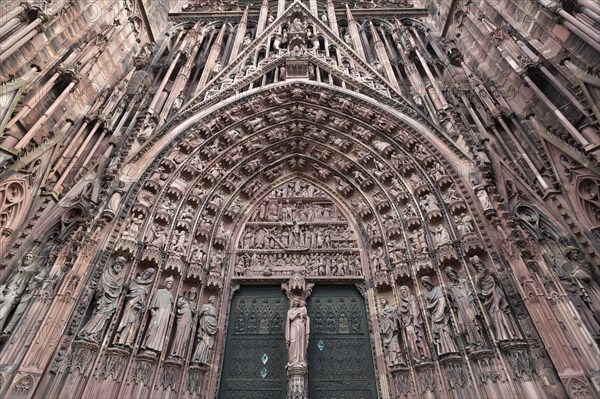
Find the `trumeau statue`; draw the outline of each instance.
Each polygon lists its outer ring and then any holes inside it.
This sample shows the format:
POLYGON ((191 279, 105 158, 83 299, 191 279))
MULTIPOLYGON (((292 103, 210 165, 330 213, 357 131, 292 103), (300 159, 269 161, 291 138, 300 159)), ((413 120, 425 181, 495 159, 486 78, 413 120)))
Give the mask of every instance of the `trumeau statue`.
POLYGON ((146 337, 142 348, 158 352, 162 350, 163 344, 166 336, 173 300, 173 296, 170 291, 173 287, 174 281, 173 277, 170 276, 165 279, 165 287, 157 290, 154 294, 150 303, 149 307, 151 315, 149 325, 146 333, 146 337))
POLYGON ((36 271, 36 265, 34 262, 34 255, 31 253, 26 253, 22 258, 21 263, 16 272, 8 278, 4 285, 0 286, 0 329, 4 329, 7 320, 11 312, 19 303, 23 294, 36 271))
POLYGON ((481 299, 488 313, 494 328, 495 335, 497 340, 502 341, 520 339, 521 337, 510 309, 510 307, 503 290, 494 277, 478 257, 474 256, 469 260, 477 272, 475 286, 478 295, 481 299))
POLYGON ((125 277, 123 272, 125 261, 125 257, 118 257, 113 264, 104 271, 96 288, 94 309, 91 317, 78 334, 78 338, 95 342, 99 342, 99 335, 101 335, 107 323, 113 315, 117 307, 119 297, 122 291, 125 277))
POLYGON ((446 267, 445 272, 450 281, 448 288, 452 305, 456 311, 458 328, 461 334, 464 335, 467 342, 467 346, 478 347, 482 345, 482 341, 477 320, 477 314, 476 305, 474 301, 474 296, 467 280, 459 277, 457 273, 450 267, 446 267))
POLYGON ((384 298, 380 298, 381 310, 379 314, 380 318, 380 329, 384 347, 387 352, 387 360, 389 366, 405 366, 405 363, 403 359, 402 350, 400 344, 400 331, 398 327, 398 311, 396 307, 389 305, 387 300, 384 298))
POLYGON ((176 330, 171 349, 171 356, 176 357, 184 357, 185 352, 193 325, 194 317, 196 310, 197 289, 194 287, 179 298, 177 302, 176 323, 176 330))
POLYGON ((288 360, 287 367, 305 367, 307 363, 307 359, 306 354, 308 346, 310 327, 310 322, 305 304, 300 298, 294 298, 291 307, 288 311, 287 316, 285 337, 288 350, 288 360))
POLYGON ((197 344, 195 352, 192 358, 192 363, 203 364, 207 364, 209 355, 209 351, 213 348, 215 341, 215 336, 218 331, 217 311, 214 305, 216 299, 215 296, 210 296, 207 304, 202 305, 199 312, 199 322, 196 340, 197 344))
POLYGON ((446 299, 441 287, 435 287, 428 275, 421 278, 422 285, 428 290, 425 294, 425 300, 429 318, 431 322, 432 332, 435 346, 439 355, 457 352, 458 350, 453 339, 446 299))
POLYGON ((156 272, 154 268, 147 268, 131 282, 128 288, 122 317, 117 328, 117 333, 115 337, 115 344, 125 346, 131 347, 133 344, 143 308, 149 291, 152 285, 156 272))
POLYGON ((409 287, 404 285, 399 288, 400 295, 399 298, 399 306, 398 310, 399 318, 404 328, 410 351, 414 360, 417 362, 430 358, 429 350, 424 329, 419 305, 415 297, 411 292, 409 287))

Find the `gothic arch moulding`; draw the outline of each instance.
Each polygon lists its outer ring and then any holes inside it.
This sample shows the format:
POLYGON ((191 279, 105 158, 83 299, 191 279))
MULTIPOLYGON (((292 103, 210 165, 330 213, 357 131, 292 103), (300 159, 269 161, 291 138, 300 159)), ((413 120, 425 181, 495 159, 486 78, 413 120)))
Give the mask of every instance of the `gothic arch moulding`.
MULTIPOLYGON (((98 362, 77 368, 77 374, 107 375, 105 367, 131 361, 132 367, 110 371, 120 379, 98 379, 76 388, 89 395, 108 391, 125 397, 133 392, 151 394, 150 387, 158 385, 161 392, 185 390, 193 395, 199 383, 215 393, 218 386, 230 297, 240 284, 283 283, 295 272, 300 272, 313 283, 358 284, 363 293, 374 332, 385 322, 386 307, 376 311, 380 299, 395 306, 398 296, 419 304, 412 312, 422 337, 409 342, 430 342, 423 347, 413 348, 414 357, 389 352, 389 337, 376 333, 373 338, 375 368, 390 376, 377 387, 383 394, 459 388, 466 395, 474 394, 475 376, 461 358, 461 352, 478 353, 489 367, 497 367, 494 339, 508 348, 523 348, 523 335, 511 314, 495 315, 482 305, 476 309, 476 323, 482 327, 485 317, 501 317, 503 326, 476 335, 476 326, 462 330, 465 324, 458 313, 439 314, 436 324, 428 321, 426 301, 442 300, 437 295, 443 285, 487 278, 483 270, 494 268, 482 213, 491 211, 487 194, 474 196, 466 181, 470 159, 440 133, 385 104, 377 104, 366 96, 339 89, 313 89, 313 84, 287 83, 224 101, 186 114, 188 118, 173 128, 171 122, 129 160, 120 180, 132 184, 107 202, 116 217, 106 224, 111 233, 87 285, 93 287, 100 278, 131 282, 126 292, 143 292, 139 303, 170 297, 180 307, 199 309, 210 303, 219 320, 207 350, 194 345, 180 346, 180 333, 190 337, 203 332, 181 327, 179 319, 158 321, 144 306, 135 306, 131 294, 122 296, 111 313, 97 315, 91 288, 82 294, 88 299, 71 318, 70 327, 78 332, 68 349, 66 366, 56 365, 58 374, 75 374, 68 364, 98 353, 98 362), (462 375, 460 385, 450 388, 436 378, 437 367, 462 375), (409 368, 419 366, 416 375, 409 368)), ((50 393, 63 396, 62 386, 55 385, 50 393)))

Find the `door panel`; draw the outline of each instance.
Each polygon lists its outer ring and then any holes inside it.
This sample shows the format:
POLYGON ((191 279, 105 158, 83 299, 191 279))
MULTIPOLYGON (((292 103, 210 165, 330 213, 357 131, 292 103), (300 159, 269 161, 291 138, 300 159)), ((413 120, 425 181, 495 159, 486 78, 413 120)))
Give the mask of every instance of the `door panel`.
POLYGON ((308 313, 311 319, 311 330, 308 359, 309 367, 309 391, 311 399, 373 399, 377 398, 374 370, 366 313, 363 299, 354 287, 334 287, 316 287, 309 298, 308 313))
POLYGON ((280 287, 244 287, 237 292, 232 300, 219 398, 224 399, 285 399, 286 383, 286 374, 285 367, 287 360, 287 352, 285 342, 285 319, 288 307, 287 300, 280 287))

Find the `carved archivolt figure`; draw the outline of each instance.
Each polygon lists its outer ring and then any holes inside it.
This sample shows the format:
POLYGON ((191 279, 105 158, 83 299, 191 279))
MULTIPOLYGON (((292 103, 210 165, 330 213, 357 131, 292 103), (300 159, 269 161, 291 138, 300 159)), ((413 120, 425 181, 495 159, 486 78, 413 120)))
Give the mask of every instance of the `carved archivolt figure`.
MULTIPOLYGON (((572 246, 567 246, 563 253, 568 260, 559 270, 559 276, 565 287, 568 292, 580 296, 581 300, 587 304, 591 309, 596 320, 600 321, 600 288, 594 280, 592 265, 588 263, 579 260, 580 250, 572 246)), ((599 331, 591 331, 595 334, 599 331)), ((578 305, 578 300, 574 305, 578 305)))
POLYGON ((194 287, 177 300, 176 331, 171 350, 171 356, 178 357, 183 357, 185 353, 185 349, 188 343, 189 336, 193 326, 193 318, 196 312, 197 289, 194 287))
POLYGON ((384 298, 380 298, 381 310, 379 315, 380 317, 380 330, 384 346, 387 351, 387 358, 389 366, 405 366, 401 350, 398 323, 398 311, 396 307, 389 305, 387 300, 384 298))
POLYGON ((476 306, 474 300, 474 296, 467 280, 459 277, 457 273, 450 267, 446 267, 445 272, 451 282, 448 287, 452 304, 456 311, 458 327, 461 333, 465 336, 468 346, 473 346, 478 347, 482 345, 482 340, 478 327, 476 306))
POLYGON ((151 268, 147 268, 131 282, 126 297, 123 314, 117 329, 117 333, 115 339, 115 344, 131 347, 134 341, 138 325, 140 321, 140 316, 147 296, 152 284, 156 271, 151 268))
POLYGON ((444 245, 451 244, 451 239, 447 229, 443 226, 439 224, 434 230, 436 242, 438 246, 444 245))
POLYGON ((443 355, 449 353, 457 352, 458 350, 454 341, 452 334, 446 300, 444 293, 440 287, 435 287, 428 275, 421 278, 422 285, 428 290, 425 295, 426 305, 431 324, 433 338, 439 355, 443 355))
POLYGON ((14 308, 19 304, 22 295, 27 287, 29 282, 36 272, 36 265, 34 262, 34 255, 31 253, 26 253, 21 260, 21 264, 13 275, 11 275, 4 285, 0 286, 0 331, 4 328, 9 315, 14 308))
POLYGON ((125 262, 125 257, 118 257, 113 264, 104 271, 97 286, 95 296, 95 305, 92 316, 78 334, 79 338, 95 342, 98 342, 99 336, 104 330, 106 324, 113 315, 117 308, 118 300, 123 288, 124 280, 124 275, 123 271, 125 262))
POLYGON ((196 341, 197 341, 196 349, 192 361, 194 363, 203 364, 207 364, 210 349, 213 348, 215 341, 215 336, 218 330, 217 311, 214 305, 216 299, 214 296, 210 296, 207 304, 202 305, 199 312, 199 323, 196 341))
POLYGON ((154 294, 151 302, 149 306, 151 314, 150 322, 146 333, 146 337, 143 348, 157 352, 162 350, 163 345, 166 334, 173 301, 173 294, 169 291, 173 288, 174 281, 173 277, 170 276, 165 279, 165 287, 157 290, 154 294))
POLYGON ((399 288, 400 296, 400 301, 398 311, 400 320, 405 330, 407 342, 410 348, 413 359, 418 362, 419 361, 430 358, 427 342, 425 336, 425 332, 422 325, 422 319, 420 309, 415 297, 411 292, 408 286, 402 286, 399 288))
POLYGON ((290 309, 287 314, 286 330, 285 334, 288 351, 288 360, 287 367, 306 367, 306 353, 309 339, 310 323, 305 303, 298 298, 294 298, 290 309))
POLYGON ((498 284, 495 278, 476 255, 470 259, 472 265, 478 272, 476 277, 475 286, 476 290, 484 305, 494 326, 496 339, 500 341, 512 340, 521 338, 512 315, 509 304, 502 289, 498 284))

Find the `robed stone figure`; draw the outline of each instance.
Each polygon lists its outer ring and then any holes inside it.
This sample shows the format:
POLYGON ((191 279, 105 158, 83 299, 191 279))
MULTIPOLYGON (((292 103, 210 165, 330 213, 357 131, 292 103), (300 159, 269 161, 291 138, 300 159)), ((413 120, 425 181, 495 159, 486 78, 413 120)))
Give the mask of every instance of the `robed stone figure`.
POLYGON ((210 296, 207 303, 202 305, 199 312, 199 323, 196 341, 197 341, 196 349, 191 363, 202 364, 207 364, 210 350, 214 347, 215 340, 218 329, 217 310, 214 305, 216 299, 214 296, 210 296))
POLYGON ((176 322, 176 327, 175 336, 171 348, 171 356, 178 357, 184 357, 185 352, 193 325, 193 320, 196 310, 197 289, 194 287, 178 299, 177 303, 176 322))
POLYGON ((144 343, 143 348, 152 351, 161 352, 167 332, 168 324, 174 299, 171 292, 174 282, 173 277, 170 276, 165 279, 165 287, 155 291, 149 306, 151 316, 144 343))
POLYGON ((152 268, 147 268, 131 282, 128 288, 122 317, 117 328, 117 333, 115 339, 115 344, 131 347, 135 339, 137 328, 141 318, 141 312, 143 308, 149 291, 155 276, 156 271, 152 268))
POLYGON ((292 302, 292 306, 288 311, 287 315, 285 335, 288 352, 288 360, 287 367, 306 367, 306 354, 309 340, 310 322, 305 303, 298 298, 294 298, 292 302))
POLYGON ((398 314, 405 331, 406 337, 413 359, 417 362, 431 358, 428 345, 418 302, 408 286, 403 285, 399 289, 399 303, 398 314))
POLYGON ((592 334, 596 335, 600 333, 598 326, 598 322, 600 322, 600 280, 594 271, 594 267, 590 263, 579 260, 580 250, 572 246, 569 246, 564 249, 563 253, 568 260, 558 270, 558 275, 569 296, 569 298, 581 313, 583 321, 590 330, 592 334))
POLYGON ((494 328, 496 339, 500 341, 512 340, 521 338, 521 336, 512 315, 509 304, 506 298, 503 290, 496 280, 495 276, 491 274, 478 257, 474 256, 470 260, 477 272, 475 283, 475 287, 480 298, 487 311, 494 328))
POLYGON ((427 290, 425 297, 426 306, 431 323, 431 328, 438 355, 442 355, 450 353, 458 352, 458 349, 453 338, 451 329, 449 316, 446 299, 441 287, 434 286, 431 280, 428 276, 423 276, 421 279, 422 284, 427 290))
POLYGON ((26 253, 21 260, 21 264, 15 273, 9 277, 5 284, 0 286, 0 330, 3 330, 7 320, 12 310, 19 304, 22 295, 25 291, 29 283, 36 271, 37 266, 34 262, 34 255, 30 253, 26 253))
POLYGON ((474 294, 467 280, 459 277, 452 267, 447 266, 445 272, 450 281, 448 287, 452 304, 456 312, 458 328, 465 337, 469 347, 478 347, 482 345, 482 339, 479 330, 477 319, 477 310, 474 300, 474 294))
POLYGON ((125 262, 125 257, 118 257, 113 264, 104 271, 97 286, 95 294, 95 306, 91 317, 78 334, 79 338, 94 342, 98 342, 99 336, 104 330, 107 323, 113 315, 117 308, 118 300, 123 288, 124 280, 124 275, 123 270, 125 262))
POLYGON ((384 346, 387 352, 387 357, 389 366, 405 366, 405 365, 400 344, 400 331, 398 325, 398 312, 397 308, 389 304, 385 298, 380 298, 381 310, 379 315, 380 317, 380 330, 384 346))

